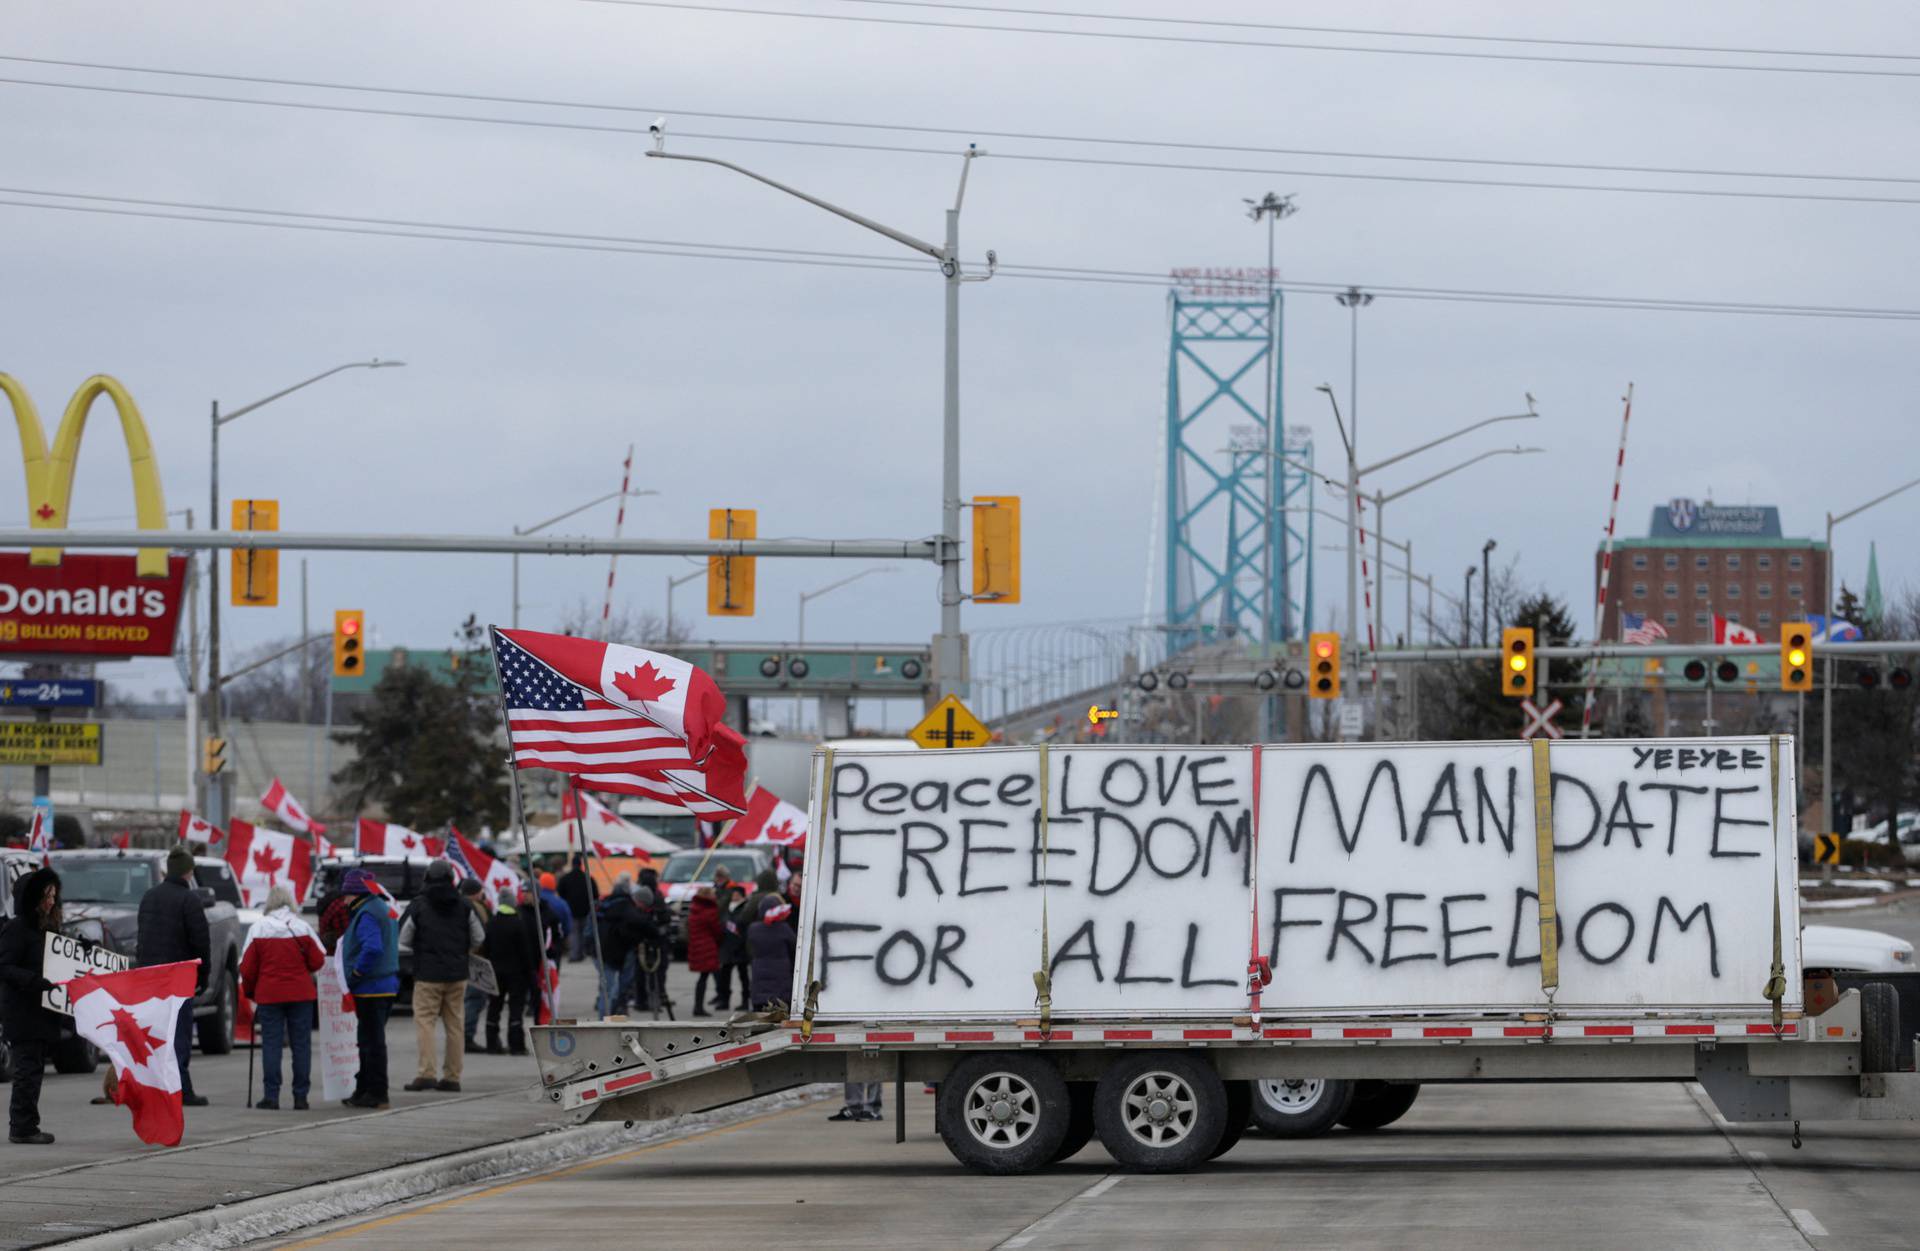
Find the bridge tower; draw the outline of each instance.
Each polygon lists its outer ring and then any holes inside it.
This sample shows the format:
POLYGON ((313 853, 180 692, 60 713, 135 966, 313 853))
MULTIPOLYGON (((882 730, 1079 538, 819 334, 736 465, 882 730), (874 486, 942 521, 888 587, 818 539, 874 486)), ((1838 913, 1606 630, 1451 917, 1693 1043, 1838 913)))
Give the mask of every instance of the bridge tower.
POLYGON ((1306 634, 1312 615, 1313 445, 1308 427, 1284 427, 1280 341, 1284 296, 1276 290, 1268 297, 1263 270, 1251 281, 1242 270, 1176 274, 1185 284, 1170 294, 1171 332, 1167 385, 1165 599, 1166 625, 1193 629, 1176 633, 1175 647, 1209 636, 1283 642, 1306 634))

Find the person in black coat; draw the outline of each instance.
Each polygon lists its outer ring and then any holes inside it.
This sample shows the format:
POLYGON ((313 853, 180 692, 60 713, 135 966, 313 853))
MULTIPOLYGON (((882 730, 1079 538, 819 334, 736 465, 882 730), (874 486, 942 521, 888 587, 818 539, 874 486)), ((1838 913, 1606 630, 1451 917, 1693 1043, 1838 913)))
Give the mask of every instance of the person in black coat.
POLYGON ((755 916, 749 906, 746 888, 742 884, 728 880, 723 888, 716 875, 715 893, 719 904, 722 933, 720 941, 720 966, 715 1004, 716 1010, 730 1011, 732 983, 737 976, 742 1007, 751 1004, 749 967, 751 954, 747 942, 747 932, 755 916))
POLYGON ((576 922, 571 935, 569 957, 574 962, 580 962, 592 955, 594 938, 591 914, 600 896, 599 888, 586 870, 585 856, 576 853, 567 872, 561 875, 557 881, 556 892, 568 906, 576 922))
POLYGON ((757 918, 748 929, 748 943, 751 954, 750 985, 752 1010, 759 1011, 786 1000, 791 991, 795 956, 795 933, 784 921, 791 906, 775 895, 761 898, 757 918))
MULTIPOLYGON (((138 912, 137 965, 143 967, 193 960, 199 961, 195 996, 206 988, 210 974, 210 942, 205 904, 196 893, 193 879, 194 859, 184 846, 176 845, 166 857, 166 878, 143 895, 138 912)), ((174 1045, 181 1084, 183 1107, 206 1106, 207 1098, 195 1094, 189 1071, 194 1029, 194 999, 183 1000, 175 1029, 174 1045)))
POLYGON ((11 1051, 10 1143, 30 1145, 52 1144, 55 1136, 40 1129, 38 1101, 49 1050, 60 1034, 60 1018, 42 1005, 41 997, 53 985, 42 976, 46 933, 57 932, 61 923, 61 881, 51 868, 40 868, 18 880, 14 889, 14 914, 0 929, 0 1027, 11 1051))
POLYGON ((493 917, 486 926, 485 956, 492 964, 500 993, 490 1000, 487 1011, 487 1054, 526 1055, 523 1014, 529 987, 534 984, 539 964, 538 932, 523 920, 516 902, 516 889, 507 886, 500 891, 493 917), (500 1021, 503 1006, 507 1009, 508 1023, 507 1048, 501 1046, 500 1021))
POLYGON ((634 887, 630 876, 623 874, 615 881, 611 894, 601 903, 597 916, 600 947, 600 989, 596 1008, 603 1018, 624 1012, 632 992, 626 973, 636 949, 644 942, 657 941, 658 935, 649 916, 640 909, 633 897, 634 887))

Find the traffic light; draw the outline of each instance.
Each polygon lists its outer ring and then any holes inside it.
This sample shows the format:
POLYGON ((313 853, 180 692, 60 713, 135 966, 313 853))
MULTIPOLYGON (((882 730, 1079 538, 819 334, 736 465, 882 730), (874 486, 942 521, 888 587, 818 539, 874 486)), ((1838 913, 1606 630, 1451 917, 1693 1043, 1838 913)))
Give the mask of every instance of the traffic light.
POLYGON ((335 614, 333 637, 332 674, 336 677, 353 677, 364 673, 364 613, 360 610, 338 610, 335 614))
POLYGON ((1809 623, 1796 621, 1784 624, 1780 642, 1780 686, 1783 691, 1809 691, 1813 688, 1811 658, 1812 629, 1809 623))
POLYGON ((973 600, 978 603, 1015 604, 1020 602, 1020 496, 975 496, 972 501, 973 579, 973 600))
POLYGON ((1310 668, 1309 697, 1317 699, 1336 699, 1341 697, 1341 672, 1340 637, 1337 632, 1315 632, 1309 636, 1309 664, 1310 668))
POLYGON ((1501 672, 1502 694, 1514 698, 1531 697, 1535 691, 1537 675, 1535 665, 1535 630, 1530 627, 1508 627, 1503 629, 1501 651, 1501 672))
POLYGON ((206 737, 203 746, 203 773, 209 777, 217 776, 224 771, 227 763, 226 756, 227 740, 219 737, 206 737))
MULTIPOLYGON (((232 606, 277 606, 279 554, 277 550, 248 550, 234 549, 231 553, 231 578, 230 601, 232 606)), ((278 531, 278 501, 265 499, 235 499, 231 501, 232 527, 235 531, 278 531)))
MULTIPOLYGON (((711 556, 708 563, 707 592, 708 615, 743 617, 754 615, 756 558, 737 556, 711 556)), ((757 510, 747 509, 715 508, 709 512, 709 537, 715 539, 740 539, 757 537, 757 510)))

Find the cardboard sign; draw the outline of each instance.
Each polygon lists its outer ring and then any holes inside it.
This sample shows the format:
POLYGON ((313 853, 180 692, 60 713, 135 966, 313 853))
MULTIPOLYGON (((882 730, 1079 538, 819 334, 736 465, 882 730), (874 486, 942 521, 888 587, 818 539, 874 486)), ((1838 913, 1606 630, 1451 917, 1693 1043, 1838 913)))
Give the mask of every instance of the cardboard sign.
MULTIPOLYGON (((1248 962, 1264 955, 1274 968, 1262 1010, 1286 1015, 1544 1010, 1532 748, 1524 742, 1273 746, 1254 748, 1082 746, 1049 749, 1043 786, 1039 748, 927 753, 834 752, 832 778, 817 767, 795 1003, 817 978, 821 1017, 844 1019, 1034 1017, 1034 973, 1048 970, 1054 1017, 1224 1016, 1249 1010, 1248 962)), ((1779 900, 1789 1010, 1800 1000, 1792 740, 1723 739, 1555 742, 1550 755, 1552 873, 1558 901, 1558 1012, 1760 1011, 1772 961, 1773 901, 1779 900)))
POLYGON ((316 984, 319 1028, 316 1035, 314 1051, 319 1061, 322 1097, 329 1102, 345 1099, 354 1093, 354 1085, 359 1066, 356 1016, 346 988, 337 952, 324 962, 316 974, 316 984))
POLYGON ((55 985, 43 993, 42 1004, 48 1010, 71 1017, 72 1009, 64 982, 86 973, 120 971, 133 967, 131 958, 96 944, 61 933, 47 933, 45 937, 42 976, 55 985))

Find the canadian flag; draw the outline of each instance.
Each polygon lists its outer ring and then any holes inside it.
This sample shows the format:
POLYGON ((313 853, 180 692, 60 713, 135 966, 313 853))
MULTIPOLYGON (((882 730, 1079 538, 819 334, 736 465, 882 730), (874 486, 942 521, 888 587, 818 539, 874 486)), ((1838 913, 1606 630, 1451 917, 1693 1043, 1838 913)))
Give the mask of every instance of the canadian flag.
POLYGON ((190 842, 195 841, 205 843, 210 849, 225 840, 224 833, 209 822, 187 810, 182 809, 180 814, 178 836, 181 841, 190 842))
POLYGON ((49 852, 52 848, 52 820, 50 807, 36 806, 32 815, 27 847, 30 851, 49 852))
POLYGON ((325 824, 313 820, 276 777, 260 801, 264 807, 275 814, 289 827, 301 833, 323 834, 327 828, 325 824))
POLYGON ((448 857, 457 867, 484 884, 490 901, 503 889, 511 888, 517 891, 520 887, 520 876, 504 859, 490 856, 469 841, 455 828, 451 828, 452 842, 448 850, 448 857))
POLYGON ((543 961, 543 972, 541 976, 541 1000, 537 1014, 536 1025, 550 1025, 559 1016, 560 982, 560 970, 554 963, 543 961))
POLYGON ((292 893, 296 904, 305 903, 313 874, 313 849, 308 840, 289 833, 262 829, 236 818, 231 823, 230 834, 224 856, 239 878, 244 900, 248 907, 258 907, 274 885, 286 885, 292 893))
POLYGON ((121 971, 85 974, 67 982, 76 1032, 107 1055, 114 1068, 113 1102, 131 1109, 135 1134, 144 1142, 168 1147, 178 1145, 183 1135, 182 1086, 172 1039, 182 1004, 192 999, 196 984, 198 960, 121 971))
POLYGON ((360 855, 400 857, 412 860, 429 860, 446 855, 446 841, 424 835, 396 824, 360 818, 357 824, 356 850, 360 855))
POLYGON ((1757 644, 1763 642, 1761 636, 1754 630, 1715 614, 1713 618, 1714 632, 1714 642, 1718 644, 1757 644))
POLYGON ((790 847, 804 847, 808 831, 808 817, 805 811, 779 797, 765 787, 759 787, 748 801, 746 814, 731 825, 720 842, 728 845, 769 844, 790 847))

